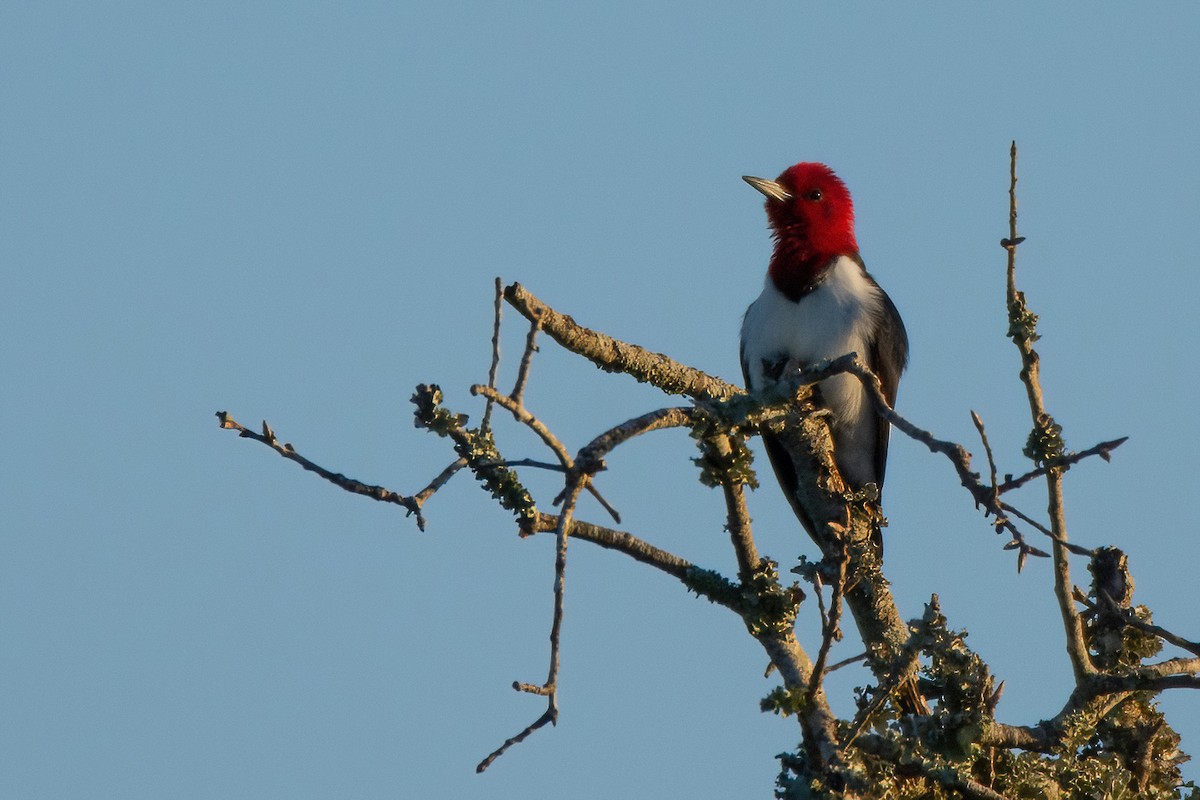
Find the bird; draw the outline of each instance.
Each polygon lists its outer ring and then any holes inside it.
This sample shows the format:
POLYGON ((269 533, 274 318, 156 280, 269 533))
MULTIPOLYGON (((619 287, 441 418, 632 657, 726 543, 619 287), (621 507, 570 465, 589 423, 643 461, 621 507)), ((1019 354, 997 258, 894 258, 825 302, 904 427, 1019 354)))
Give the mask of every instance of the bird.
MULTIPOLYGON (((892 300, 865 268, 856 240, 852 197, 844 182, 825 163, 801 162, 788 168, 774 180, 746 176, 742 178, 766 197, 765 207, 774 243, 763 290, 745 313, 741 327, 740 358, 747 390, 759 391, 793 371, 853 352, 878 376, 889 406, 894 406, 899 380, 909 358, 906 328, 892 300)), ((842 373, 819 382, 814 394, 826 413, 834 448, 834 461, 844 482, 854 491, 873 483, 881 491, 885 476, 890 426, 877 412, 858 377, 842 373)), ((764 445, 779 482, 798 519, 814 535, 814 521, 797 496, 797 472, 787 443, 767 430, 762 432, 764 445)))

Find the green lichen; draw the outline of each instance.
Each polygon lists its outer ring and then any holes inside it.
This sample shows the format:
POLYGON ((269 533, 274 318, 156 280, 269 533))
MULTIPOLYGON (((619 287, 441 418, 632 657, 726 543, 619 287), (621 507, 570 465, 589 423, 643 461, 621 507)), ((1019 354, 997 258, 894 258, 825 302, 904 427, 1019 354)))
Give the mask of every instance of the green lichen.
POLYGON ((1041 414, 1034 427, 1030 433, 1023 451, 1024 455, 1040 467, 1049 467, 1062 458, 1066 450, 1065 442, 1062 435, 1062 427, 1048 414, 1041 414))
POLYGON ((455 452, 464 459, 474 475, 503 508, 512 512, 524 526, 537 518, 537 508, 532 496, 520 481, 516 472, 505 465, 490 431, 467 427, 468 415, 452 413, 441 405, 443 397, 438 385, 417 385, 412 401, 416 407, 414 421, 416 427, 425 429, 452 440, 455 452))

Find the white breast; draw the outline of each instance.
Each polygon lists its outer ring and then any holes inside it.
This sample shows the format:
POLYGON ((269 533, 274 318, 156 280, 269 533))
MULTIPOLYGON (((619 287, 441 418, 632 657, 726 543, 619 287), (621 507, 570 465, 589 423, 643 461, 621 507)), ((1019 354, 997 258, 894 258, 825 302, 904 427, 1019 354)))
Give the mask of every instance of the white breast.
MULTIPOLYGON (((769 276, 761 294, 745 313, 741 335, 744 361, 750 389, 761 389, 767 382, 762 364, 786 360, 809 364, 855 352, 865 361, 868 357, 867 347, 884 308, 881 290, 872 282, 854 259, 841 255, 817 288, 796 302, 791 301, 775 287, 769 276)), ((873 479, 876 419, 858 379, 852 376, 840 375, 822 382, 819 387, 825 404, 831 411, 831 422, 844 471, 859 473, 857 482, 873 479)))

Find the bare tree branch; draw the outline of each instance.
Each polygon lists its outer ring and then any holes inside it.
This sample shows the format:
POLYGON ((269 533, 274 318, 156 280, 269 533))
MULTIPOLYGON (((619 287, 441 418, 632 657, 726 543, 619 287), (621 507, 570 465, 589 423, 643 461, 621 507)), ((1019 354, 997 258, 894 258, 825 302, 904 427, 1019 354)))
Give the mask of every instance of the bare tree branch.
MULTIPOLYGON (((640 562, 646 564, 680 580, 686 580, 692 571, 699 568, 685 559, 649 544, 631 533, 615 530, 572 518, 569 533, 571 537, 588 541, 608 549, 623 553, 640 562)), ((556 531, 560 524, 560 516, 540 513, 531 533, 556 531)), ((733 609, 740 612, 740 606, 733 609)))
POLYGON ((738 567, 739 580, 745 585, 760 568, 760 558, 751 528, 751 520, 745 498, 745 485, 730 471, 733 459, 733 442, 729 435, 719 435, 705 441, 703 449, 721 489, 726 508, 726 529, 730 537, 738 567))
MULTIPOLYGON (((492 342, 492 357, 488 374, 488 386, 495 389, 500 361, 500 334, 502 318, 503 300, 503 285, 500 277, 495 277, 494 319, 492 342)), ((493 406, 493 402, 489 399, 485 407, 480 430, 487 431, 490 427, 490 422, 493 406)))
POLYGON ((279 444, 274 432, 264 419, 261 434, 244 427, 223 410, 216 413, 221 428, 236 430, 242 438, 252 439, 268 446, 281 456, 296 463, 346 491, 379 501, 403 506, 411 516, 415 514, 419 530, 424 530, 426 524, 421 512, 424 502, 460 468, 457 461, 448 467, 416 496, 405 496, 381 486, 365 483, 328 470, 300 455, 290 443, 279 444))
POLYGON ((511 395, 518 404, 523 403, 523 397, 528 378, 533 356, 538 350, 536 343, 537 335, 541 328, 540 317, 532 320, 527 336, 525 348, 519 365, 517 377, 511 395))
POLYGON ((864 652, 837 662, 825 668, 825 673, 827 674, 838 670, 850 665, 867 660, 867 653, 864 652))
POLYGON ((470 388, 472 395, 485 397, 489 403, 495 403, 511 413, 515 420, 532 430, 555 455, 564 469, 570 469, 573 464, 573 460, 564 445, 546 426, 524 407, 518 399, 502 394, 491 386, 475 385, 470 388))
POLYGON ((482 773, 498 758, 514 745, 523 741, 534 732, 547 724, 556 722, 555 714, 548 709, 536 720, 517 734, 507 740, 498 748, 490 754, 476 766, 476 773, 482 773))
MULTIPOLYGON (((443 486, 460 470, 468 464, 465 458, 458 458, 444 469, 425 487, 412 497, 414 501, 418 506, 423 505, 435 492, 443 486)), ((423 530, 419 516, 418 518, 419 528, 423 530)))
POLYGON ((1045 475, 1052 468, 1066 468, 1093 456, 1098 456, 1106 461, 1110 461, 1112 451, 1127 442, 1129 437, 1120 438, 1099 443, 1090 448, 1065 455, 1046 466, 1039 467, 1015 478, 1006 475, 1006 480, 999 485, 998 490, 1001 494, 1014 490, 1037 478, 1045 475))
MULTIPOLYGON (((830 651, 835 640, 841 640, 842 634, 840 627, 843 597, 846 580, 846 570, 849 559, 844 549, 842 554, 834 560, 832 566, 835 571, 831 594, 830 607, 828 613, 821 607, 822 625, 822 640, 807 690, 810 698, 815 697, 827 672, 826 665, 830 651)), ((822 596, 820 570, 813 573, 815 591, 819 601, 822 596)))
POLYGON ((1158 625, 1141 620, 1131 608, 1121 608, 1109 600, 1105 600, 1098 604, 1091 601, 1083 592, 1076 588, 1073 593, 1074 599, 1092 611, 1104 610, 1121 616, 1122 623, 1157 636, 1166 642, 1200 656, 1200 643, 1186 639, 1158 625))
POLYGON ((566 558, 568 546, 568 531, 571 526, 571 517, 583 487, 589 479, 588 475, 573 471, 568 474, 569 489, 563 512, 559 517, 556 532, 556 548, 553 616, 550 635, 550 663, 546 681, 541 686, 518 683, 514 683, 514 689, 547 697, 547 709, 540 717, 516 735, 507 740, 476 766, 477 773, 481 773, 512 746, 522 741, 547 723, 556 724, 559 712, 557 701, 557 680, 561 662, 561 633, 564 611, 566 558))
POLYGON ((652 352, 579 325, 570 317, 553 310, 517 282, 505 288, 505 298, 517 311, 532 321, 539 321, 542 329, 564 348, 588 359, 605 371, 626 373, 642 382, 648 382, 669 394, 682 394, 698 400, 723 400, 745 393, 740 388, 701 371, 679 363, 662 354, 652 352))
MULTIPOLYGON (((1017 233, 1017 148, 1015 140, 1010 149, 1009 236, 1001 243, 1007 252, 1007 301, 1009 320, 1009 335, 1020 353, 1022 363, 1021 378, 1026 390, 1034 427, 1027 452, 1047 465, 1063 454, 1061 430, 1046 410, 1040 382, 1040 358, 1032 345, 1037 338, 1036 329, 1037 316, 1026 307, 1024 294, 1017 290, 1015 278, 1016 250, 1023 239, 1017 233)), ((1062 491, 1062 480, 1065 469, 1061 466, 1051 466, 1046 473, 1050 527, 1054 534, 1052 547, 1056 595, 1066 635, 1066 647, 1077 682, 1096 671, 1090 659, 1084 637, 1082 620, 1072 600, 1069 553, 1064 543, 1068 541, 1062 491)))
MULTIPOLYGON (((1068 542, 1062 491, 1063 476, 1070 467, 1095 454, 1106 460, 1126 439, 1108 440, 1078 453, 1067 452, 1059 426, 1046 410, 1040 378, 1036 322, 1015 282, 1017 235, 1016 142, 1010 156, 1006 302, 1010 336, 1018 349, 1033 428, 1024 450, 1035 468, 1002 482, 983 419, 971 413, 988 461, 986 479, 971 469, 972 456, 962 444, 938 439, 897 414, 886 402, 877 376, 853 353, 809 368, 770 390, 749 396, 738 387, 661 355, 581 326, 514 283, 506 287, 497 277, 488 383, 471 389, 487 401, 479 428, 441 406, 441 391, 434 385, 416 387, 416 424, 451 439, 458 457, 412 498, 323 469, 278 440, 267 422, 255 433, 218 411, 220 425, 261 443, 347 491, 403 506, 423 530, 422 505, 465 466, 517 520, 521 536, 555 532, 555 575, 548 672, 542 684, 514 682, 513 689, 545 698, 542 714, 480 762, 479 772, 533 732, 557 721, 567 554, 571 538, 579 538, 630 557, 676 579, 691 591, 738 614, 784 682, 763 701, 764 708, 798 718, 803 749, 786 768, 811 787, 849 798, 871 793, 867 775, 921 780, 921 790, 981 800, 1000 800, 985 762, 1003 748, 1045 754, 1033 770, 1044 769, 1054 787, 1076 780, 1071 762, 1106 761, 1095 775, 1118 777, 1145 792, 1148 778, 1177 783, 1178 738, 1151 703, 1152 695, 1174 688, 1200 689, 1200 645, 1151 623, 1148 609, 1132 607, 1133 582, 1125 555, 1114 548, 1091 549, 1068 542), (1052 556, 1055 595, 1076 684, 1056 716, 1030 726, 998 724, 993 717, 1001 693, 986 665, 965 646, 962 633, 947 630, 934 596, 923 623, 903 621, 882 571, 882 553, 875 539, 885 521, 873 491, 850 491, 838 474, 829 430, 811 387, 839 372, 858 377, 879 414, 901 432, 949 459, 961 483, 998 532, 1007 532, 1020 569, 1028 556, 1052 556), (669 427, 687 427, 700 446, 701 481, 723 491, 727 529, 737 562, 737 581, 669 553, 632 534, 576 519, 579 497, 587 490, 620 522, 593 484, 609 452, 639 435, 669 427), (608 372, 624 372, 669 394, 689 396, 695 406, 658 409, 607 429, 573 454, 523 403, 540 331, 608 372), (745 438, 760 429, 785 437, 799 480, 795 498, 822 558, 795 568, 815 585, 822 637, 814 663, 795 636, 795 618, 804 596, 797 584, 783 585, 776 562, 758 554, 744 491, 756 483, 745 438), (878 684, 852 720, 840 723, 828 705, 824 675, 856 661, 866 661, 878 684), (492 438, 492 412, 497 404, 537 435, 559 463, 504 459, 492 438), (502 313, 506 301, 530 322, 512 393, 498 391, 502 313), (529 466, 563 474, 560 515, 542 513, 511 467, 529 466), (1047 525, 1004 502, 1001 496, 1040 478, 1047 483, 1047 525), (840 640, 844 606, 853 616, 868 652, 827 666, 834 642, 840 640), (1094 579, 1089 597, 1073 587, 1069 555, 1089 555, 1094 579), (1161 647, 1156 637, 1192 655, 1146 663, 1161 647), (1051 539, 1051 555, 1025 541, 1025 525, 1051 539), (923 653, 928 661, 921 684, 916 680, 923 653), (921 685, 938 708, 931 714, 921 685)), ((1029 796, 1030 785, 995 782, 1018 796, 1029 796)))
MULTIPOLYGON (((487 398, 489 405, 496 403, 510 412, 517 421, 527 426, 539 436, 546 445, 559 459, 561 469, 565 472, 573 468, 574 462, 565 447, 555 435, 523 405, 518 397, 503 395, 490 386, 474 385, 470 390, 473 395, 481 395, 487 398)), ((613 518, 616 522, 620 523, 620 516, 616 509, 604 498, 590 480, 586 488, 589 492, 613 518)), ((512 466, 520 462, 505 462, 512 466)), ((526 465, 543 466, 539 464, 530 464, 526 461, 526 465)))
MULTIPOLYGON (((986 516, 996 516, 999 525, 1010 532, 1021 551, 1030 555, 1043 556, 1047 554, 1027 543, 1023 535, 1007 517, 1006 512, 1030 522, 1049 538, 1055 539, 1054 532, 1038 524, 1010 505, 996 502, 991 487, 980 481, 978 474, 971 469, 972 456, 961 444, 936 438, 933 434, 917 426, 899 414, 887 404, 878 377, 860 361, 856 353, 851 353, 815 366, 799 374, 797 380, 805 384, 815 384, 835 374, 846 373, 855 375, 868 388, 868 394, 878 413, 890 422, 900 432, 925 445, 932 452, 943 454, 948 458, 958 474, 961 485, 968 490, 976 504, 984 509, 986 516)), ((1065 548, 1081 555, 1092 555, 1092 550, 1061 542, 1065 548)))

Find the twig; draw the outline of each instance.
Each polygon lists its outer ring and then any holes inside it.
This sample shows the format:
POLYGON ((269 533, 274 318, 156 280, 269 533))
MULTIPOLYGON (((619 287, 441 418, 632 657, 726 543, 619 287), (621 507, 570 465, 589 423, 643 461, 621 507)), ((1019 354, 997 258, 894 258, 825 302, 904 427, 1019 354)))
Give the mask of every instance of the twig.
POLYGON ((312 472, 348 492, 404 507, 410 516, 416 515, 418 528, 424 532, 425 524, 421 509, 425 501, 444 484, 464 465, 456 461, 444 470, 427 486, 415 496, 405 496, 381 486, 364 483, 324 468, 299 454, 290 443, 279 444, 274 432, 264 419, 261 433, 256 433, 237 422, 225 411, 218 411, 217 415, 221 429, 237 430, 240 437, 252 439, 268 446, 281 456, 298 464, 306 470, 312 472))
MULTIPOLYGON (((573 538, 585 540, 605 548, 623 553, 640 562, 646 564, 682 581, 696 568, 694 564, 678 556, 649 544, 633 534, 608 528, 572 518, 569 534, 573 538)), ((540 513, 530 533, 557 531, 561 523, 559 515, 540 513)))
POLYGON ((842 741, 843 749, 853 745, 870 720, 884 705, 916 665, 921 651, 914 645, 918 632, 914 631, 910 636, 909 642, 904 645, 903 662, 898 664, 890 676, 877 687, 876 694, 868 705, 856 714, 848 734, 842 741))
POLYGON ((1105 598, 1101 603, 1095 603, 1086 596, 1083 592, 1076 588, 1073 593, 1074 599, 1092 611, 1097 612, 1102 610, 1118 615, 1123 623, 1130 626, 1159 637, 1170 644, 1200 656, 1200 643, 1188 640, 1158 625, 1141 620, 1136 614, 1133 609, 1119 606, 1109 598, 1105 598))
MULTIPOLYGON (((504 462, 504 466, 511 467, 524 466, 562 473, 566 472, 568 468, 561 465, 525 458, 526 459, 508 460, 504 462)), ((609 515, 619 524, 621 520, 619 513, 596 488, 593 482, 589 482, 587 490, 609 515)))
MULTIPOLYGON (((1015 507, 1005 502, 1001 502, 1000 507, 1033 527, 1055 542, 1074 554, 1091 558, 1095 553, 1095 549, 1088 548, 1063 540, 1059 540, 1053 531, 1025 514, 1015 507)), ((1038 555, 1046 556, 1045 552, 1038 555)))
POLYGON ((529 467, 560 473, 564 473, 568 470, 563 465, 540 461, 535 459, 523 458, 524 459, 507 460, 503 462, 505 467, 529 467))
MULTIPOLYGON (((983 420, 975 411, 971 410, 971 418, 978 432, 988 460, 991 495, 991 502, 998 507, 1000 503, 997 482, 997 471, 993 453, 988 440, 983 420)), ((1003 523, 1003 517, 997 517, 997 528, 1003 523)))
MULTIPOLYGON (((723 475, 720 485, 726 508, 726 527, 737 561, 739 579, 744 585, 758 569, 761 561, 753 535, 750 516, 746 503, 744 484, 735 481, 723 475)), ((705 444, 710 460, 723 463, 731 458, 733 446, 728 435, 719 435, 705 444)))
MULTIPOLYGON (((489 403, 495 402, 510 412, 517 421, 525 425, 535 432, 559 459, 560 463, 558 471, 568 471, 574 467, 574 461, 562 443, 545 425, 526 409, 517 397, 503 395, 490 386, 474 385, 471 389, 472 394, 485 396, 489 403)), ((620 522, 619 512, 606 500, 589 480, 587 487, 588 491, 613 518, 615 522, 620 522)), ((524 465, 547 469, 555 469, 550 465, 526 459, 505 463, 509 466, 524 465)))
POLYGON ((550 663, 546 681, 540 686, 514 682, 514 689, 547 697, 547 709, 540 717, 515 736, 510 738, 478 764, 476 768, 477 773, 481 773, 513 745, 522 741, 535 731, 549 723, 556 724, 559 712, 557 701, 557 681, 560 664, 561 633, 564 609, 566 560, 568 544, 568 532, 571 527, 571 518, 580 493, 590 476, 574 471, 568 478, 570 489, 556 528, 556 545, 554 599, 554 609, 550 635, 550 663))
POLYGON ((498 758, 506 752, 510 747, 523 741, 534 732, 549 723, 555 723, 555 715, 548 709, 542 716, 514 736, 508 739, 476 766, 476 773, 482 773, 498 758))
POLYGON ((549 670, 545 685, 550 689, 548 711, 552 716, 552 721, 556 723, 558 711, 557 704, 557 678, 560 667, 561 633, 564 610, 565 586, 565 572, 571 521, 580 493, 591 477, 586 474, 575 474, 568 477, 572 487, 564 504, 556 534, 555 582, 554 587, 554 611, 550 635, 551 649, 549 670))
POLYGON ((588 481, 587 490, 592 496, 610 516, 615 523, 621 524, 621 516, 618 510, 608 502, 595 486, 594 481, 588 481))
POLYGON ((475 385, 470 388, 472 395, 485 397, 490 402, 494 402, 511 413, 515 420, 525 425, 538 435, 546 445, 558 458, 562 466, 566 469, 571 469, 573 461, 565 446, 561 442, 548 428, 521 404, 519 400, 501 393, 491 386, 475 385))
POLYGON ((999 485, 998 491, 1002 494, 1020 487, 1032 480, 1044 475, 1051 469, 1066 468, 1093 456, 1098 456, 1106 461, 1110 461, 1112 451, 1128 441, 1128 437, 1122 437, 1117 439, 1103 442, 1085 450, 1068 454, 1052 462, 1046 466, 1039 467, 1015 478, 1007 477, 1005 481, 999 485))
MULTIPOLYGON (((492 342, 492 357, 488 375, 488 386, 494 389, 496 385, 496 381, 500 362, 500 334, 502 317, 503 297, 503 285, 502 280, 498 275, 495 280, 494 319, 492 342)), ((490 399, 486 403, 480 427, 481 433, 490 430, 490 420, 494 402, 490 399)))
MULTIPOLYGON (((834 641, 842 638, 840 623, 848 557, 843 543, 843 551, 836 560, 836 573, 833 584, 829 610, 827 615, 820 601, 822 620, 822 640, 810 679, 808 690, 808 696, 811 701, 821 687, 825 675, 827 671, 825 666, 834 641)), ((820 576, 817 572, 814 576, 814 584, 819 602, 821 597, 820 576)))
POLYGON ((442 405, 443 395, 438 385, 418 384, 411 399, 415 406, 414 425, 451 440, 458 455, 467 461, 467 466, 475 477, 500 505, 514 514, 522 526, 527 525, 536 515, 536 505, 529 491, 521 482, 518 473, 506 466, 490 432, 466 428, 467 415, 453 413, 442 405))
MULTIPOLYGON (((580 494, 590 484, 593 473, 602 467, 603 456, 613 448, 636 435, 659 428, 687 424, 691 419, 691 409, 665 409, 631 420, 596 437, 572 459, 559 440, 522 405, 518 399, 500 394, 490 387, 476 385, 470 391, 492 399, 537 433, 558 457, 568 472, 562 511, 555 521, 556 546, 553 618, 550 635, 550 664, 546 681, 540 687, 521 683, 513 684, 517 689, 546 696, 548 700, 547 710, 541 717, 484 759, 476 769, 480 773, 508 749, 547 723, 556 724, 559 711, 557 703, 557 681, 561 660, 561 631, 564 614, 565 574, 569 537, 576 529, 572 519, 580 494)), ((541 524, 549 515, 539 514, 535 524, 541 524)), ((648 546, 639 551, 643 557, 650 555, 648 546)), ((690 574, 686 569, 681 578, 690 574)))
POLYGON ((852 664, 864 661, 868 658, 868 654, 865 652, 837 662, 825 668, 826 674, 836 671, 852 664))
POLYGON ((637 436, 657 430, 675 427, 684 427, 690 425, 695 417, 695 409, 690 407, 670 407, 648 412, 615 426, 597 436, 580 451, 580 458, 587 461, 598 462, 619 445, 637 436))
POLYGON ((936 438, 932 433, 913 424, 889 406, 883 392, 878 376, 858 359, 857 353, 850 353, 800 373, 796 379, 804 383, 817 383, 835 374, 848 373, 857 377, 864 385, 877 412, 901 432, 924 445, 932 452, 946 456, 954 467, 962 485, 971 495, 976 504, 984 509, 985 516, 996 516, 999 525, 1010 533, 1023 554, 1042 556, 1046 554, 1025 542, 1023 534, 1004 514, 1005 506, 996 504, 989 487, 980 481, 978 474, 971 469, 972 456, 961 444, 936 438))
MULTIPOLYGON (((647 413, 618 425, 599 435, 581 449, 574 462, 579 464, 581 469, 592 474, 605 468, 603 458, 616 447, 634 437, 656 430, 689 425, 693 421, 694 408, 666 408, 647 413)), ((618 524, 620 520, 619 515, 597 492, 593 493, 618 524)), ((556 505, 565 494, 565 490, 553 501, 556 505)))
MULTIPOLYGON (((1017 148, 1015 140, 1010 149, 1009 237, 1001 242, 1007 253, 1007 304, 1009 320, 1009 334, 1021 355, 1022 367, 1020 375, 1026 391, 1035 431, 1053 432, 1061 456, 1061 442, 1056 424, 1045 408, 1040 381, 1040 358, 1032 345, 1037 336, 1035 331, 1036 317, 1026 306, 1024 295, 1017 290, 1015 278, 1016 249, 1023 239, 1017 233, 1017 148)), ((1064 626, 1067 649, 1077 684, 1096 669, 1090 658, 1084 636, 1082 620, 1071 598, 1070 564, 1062 489, 1063 467, 1053 466, 1045 473, 1050 521, 1055 584, 1054 589, 1064 626)))
MULTIPOLYGON (((419 507, 439 489, 448 482, 452 476, 468 464, 465 458, 460 458, 449 465, 424 488, 412 497, 419 507)), ((418 523, 420 526, 420 519, 418 523)))
POLYGON ((523 403, 523 395, 527 382, 533 355, 538 349, 536 343, 536 337, 541 328, 541 320, 539 316, 532 320, 527 336, 525 348, 519 365, 517 377, 511 395, 518 404, 523 403))

